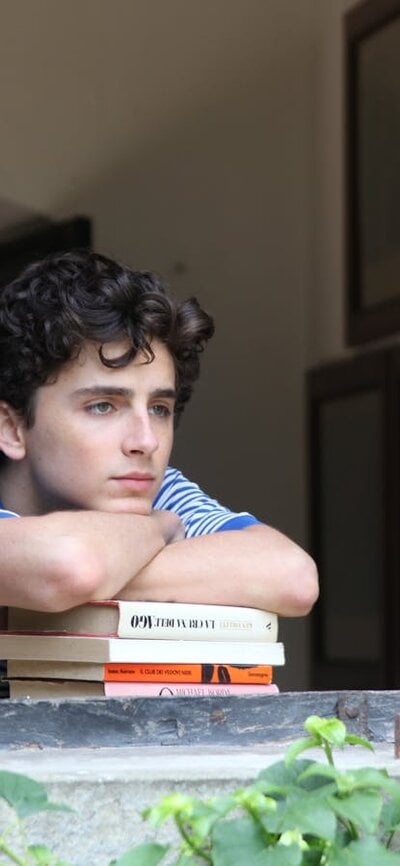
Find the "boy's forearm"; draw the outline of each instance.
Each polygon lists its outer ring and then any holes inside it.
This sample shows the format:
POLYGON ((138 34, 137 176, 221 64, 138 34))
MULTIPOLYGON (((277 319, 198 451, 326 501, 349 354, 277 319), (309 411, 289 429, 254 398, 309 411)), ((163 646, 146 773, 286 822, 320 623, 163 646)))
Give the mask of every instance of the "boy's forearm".
POLYGON ((318 587, 315 565, 307 554, 287 538, 269 527, 255 526, 244 530, 224 532, 183 540, 179 518, 169 512, 153 512, 150 516, 85 512, 60 512, 40 517, 0 520, 0 604, 47 610, 61 610, 89 601, 113 597, 253 606, 271 610, 285 616, 305 615, 317 599, 318 587))
POLYGON ((140 572, 164 546, 177 536, 180 522, 175 515, 160 514, 144 515, 113 514, 87 511, 79 512, 56 512, 43 516, 4 519, 0 521, 0 604, 47 610, 61 610, 86 602, 115 596, 134 574, 140 572))
POLYGON ((300 616, 309 612, 318 595, 318 580, 314 562, 302 549, 274 529, 264 526, 254 526, 244 530, 221 532, 185 540, 164 548, 135 578, 126 585, 119 597, 143 600, 176 601, 192 603, 211 603, 250 606, 267 609, 285 616, 300 616))

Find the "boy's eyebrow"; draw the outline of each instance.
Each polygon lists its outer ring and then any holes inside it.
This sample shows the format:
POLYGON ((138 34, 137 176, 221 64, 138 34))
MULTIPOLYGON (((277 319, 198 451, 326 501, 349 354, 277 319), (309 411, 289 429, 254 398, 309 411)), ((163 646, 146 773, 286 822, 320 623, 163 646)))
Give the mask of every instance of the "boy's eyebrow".
MULTIPOLYGON (((106 385, 95 385, 81 388, 76 390, 73 395, 75 397, 88 397, 105 396, 103 395, 125 397, 129 399, 133 398, 135 393, 133 389, 121 387, 106 385)), ((175 389, 167 387, 169 388, 157 388, 150 392, 149 396, 153 398, 166 398, 175 400, 177 395, 175 389)))

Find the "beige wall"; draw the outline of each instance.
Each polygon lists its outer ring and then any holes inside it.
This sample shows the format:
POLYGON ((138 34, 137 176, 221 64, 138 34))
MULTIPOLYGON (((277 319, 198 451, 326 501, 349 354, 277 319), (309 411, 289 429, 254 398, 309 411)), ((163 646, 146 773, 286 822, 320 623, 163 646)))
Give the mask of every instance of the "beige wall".
MULTIPOLYGON (((84 212, 94 219, 96 247, 131 264, 160 270, 181 294, 196 294, 214 314, 218 332, 205 358, 203 379, 178 436, 176 458, 181 466, 230 506, 250 509, 304 543, 305 539, 305 493, 303 373, 307 362, 326 352, 337 351, 339 304, 329 293, 339 289, 340 274, 336 263, 339 201, 336 187, 331 215, 331 187, 339 173, 337 116, 325 104, 326 93, 337 101, 337 42, 328 31, 338 4, 308 0, 70 0, 67 5, 59 0, 0 0, 1 21, 0 138, 0 217, 5 223, 30 209, 58 217, 84 212), (324 43, 317 56, 313 48, 316 22, 324 43), (315 94, 316 60, 324 71, 315 94), (327 297, 320 290, 327 265, 327 297), (315 162, 318 169, 318 191, 315 199, 315 162), (318 153, 328 142, 329 156, 318 153), (319 246, 313 261, 312 240, 319 246)), ((282 637, 287 643, 287 666, 280 685, 300 688, 307 684, 307 622, 294 622, 282 625, 282 637)))

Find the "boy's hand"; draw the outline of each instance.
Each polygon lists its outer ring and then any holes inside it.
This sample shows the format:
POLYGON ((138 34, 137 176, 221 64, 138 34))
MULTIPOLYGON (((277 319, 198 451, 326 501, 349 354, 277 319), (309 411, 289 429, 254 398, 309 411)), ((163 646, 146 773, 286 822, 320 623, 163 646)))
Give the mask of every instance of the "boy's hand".
POLYGON ((153 518, 157 521, 158 525, 167 546, 168 545, 185 538, 185 532, 184 527, 178 515, 173 512, 165 510, 154 510, 152 513, 153 518))

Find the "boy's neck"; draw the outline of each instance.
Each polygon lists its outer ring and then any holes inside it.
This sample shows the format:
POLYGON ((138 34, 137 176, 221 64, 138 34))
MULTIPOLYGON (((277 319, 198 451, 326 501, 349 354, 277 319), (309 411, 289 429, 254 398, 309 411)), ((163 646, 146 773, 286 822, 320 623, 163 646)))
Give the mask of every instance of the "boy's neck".
POLYGON ((25 461, 13 461, 9 460, 2 468, 0 475, 0 500, 5 508, 22 516, 27 516, 39 514, 43 511, 35 500, 31 482, 25 461))

